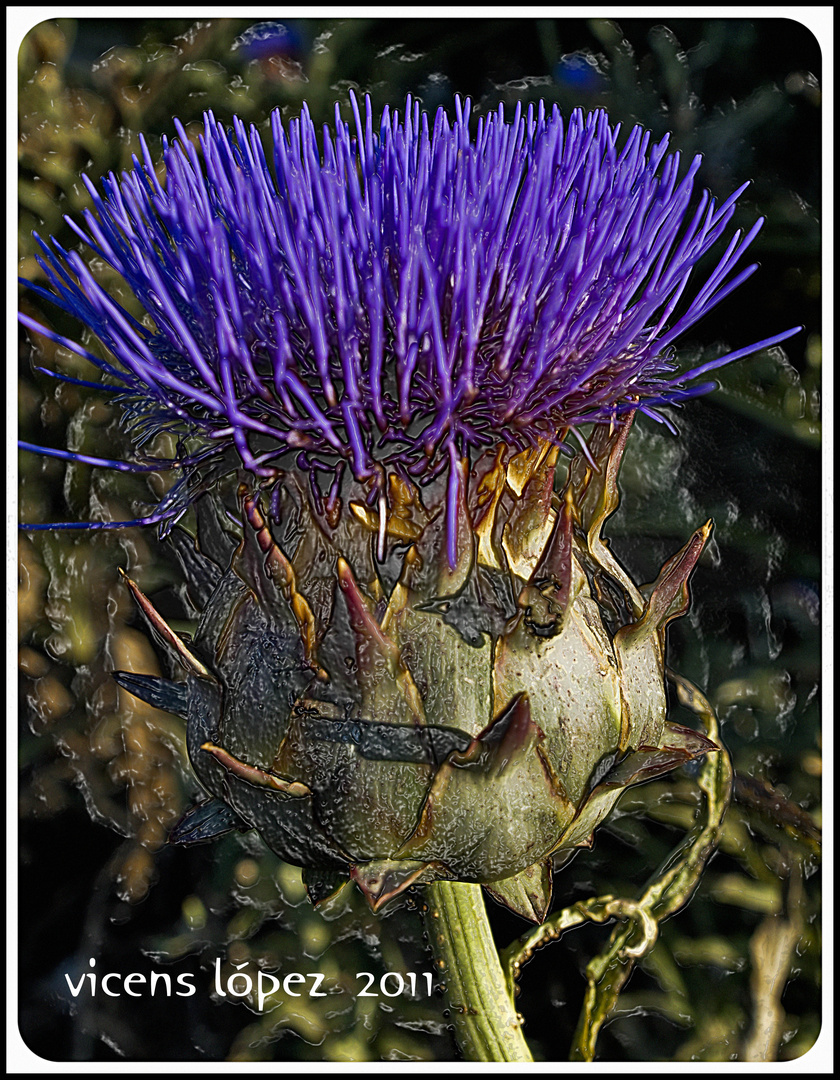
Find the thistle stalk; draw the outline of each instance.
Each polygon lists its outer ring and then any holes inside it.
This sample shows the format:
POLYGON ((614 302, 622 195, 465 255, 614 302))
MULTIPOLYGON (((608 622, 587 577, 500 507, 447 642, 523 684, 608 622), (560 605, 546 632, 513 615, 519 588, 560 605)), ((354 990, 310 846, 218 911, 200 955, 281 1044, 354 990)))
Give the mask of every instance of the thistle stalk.
POLYGON ((501 965, 489 924, 480 886, 442 880, 428 886, 425 917, 428 935, 445 988, 446 1000, 458 1045, 465 1059, 472 1061, 529 1062, 533 1060, 522 1032, 520 1022, 506 987, 501 965))

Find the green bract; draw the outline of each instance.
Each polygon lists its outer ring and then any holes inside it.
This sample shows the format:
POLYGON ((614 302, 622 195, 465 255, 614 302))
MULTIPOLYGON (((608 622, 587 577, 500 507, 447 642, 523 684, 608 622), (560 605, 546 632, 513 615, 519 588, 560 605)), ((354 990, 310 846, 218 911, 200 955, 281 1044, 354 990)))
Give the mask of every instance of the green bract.
POLYGON ((601 536, 604 522, 618 504, 617 474, 631 419, 597 429, 591 440, 592 463, 576 457, 562 492, 553 491, 557 450, 547 443, 517 454, 502 445, 470 466, 461 461, 455 566, 446 554, 446 481, 420 492, 407 481, 392 475, 387 500, 371 505, 361 485, 325 501, 295 472, 261 492, 240 487, 242 534, 236 539, 218 501, 208 495, 197 503, 198 542, 178 528, 171 535, 201 615, 195 639, 187 645, 170 629, 132 582, 130 588, 187 675, 183 683, 119 672, 116 680, 138 696, 187 718, 189 758, 211 799, 190 810, 173 832, 175 842, 195 842, 235 828, 256 829, 280 857, 303 868, 309 895, 317 903, 352 878, 376 908, 413 883, 442 879, 478 882, 522 916, 541 921, 550 903, 552 867, 571 849, 592 843, 592 834, 625 789, 716 748, 704 735, 666 721, 663 654, 665 625, 688 605, 687 581, 710 531, 704 525, 663 568, 655 585, 641 593, 613 557, 601 536))

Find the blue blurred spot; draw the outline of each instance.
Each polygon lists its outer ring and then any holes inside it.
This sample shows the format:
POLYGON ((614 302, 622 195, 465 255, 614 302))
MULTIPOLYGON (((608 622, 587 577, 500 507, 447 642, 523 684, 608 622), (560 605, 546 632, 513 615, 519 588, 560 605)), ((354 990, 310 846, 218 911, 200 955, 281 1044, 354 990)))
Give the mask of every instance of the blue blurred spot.
POLYGON ((278 55, 293 57, 300 57, 304 51, 304 40, 300 31, 292 24, 272 20, 254 24, 245 31, 234 41, 233 50, 241 50, 248 60, 255 60, 278 55))
POLYGON ((568 89, 590 93, 596 93, 606 87, 606 80, 598 68, 595 58, 587 54, 578 52, 564 55, 555 66, 554 77, 557 82, 568 89))

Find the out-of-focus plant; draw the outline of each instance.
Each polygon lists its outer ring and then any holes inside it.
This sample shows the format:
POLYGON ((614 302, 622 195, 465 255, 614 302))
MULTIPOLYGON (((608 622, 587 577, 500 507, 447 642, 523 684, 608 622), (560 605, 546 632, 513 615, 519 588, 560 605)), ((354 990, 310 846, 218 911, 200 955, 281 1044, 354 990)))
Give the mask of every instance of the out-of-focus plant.
MULTIPOLYGON (((813 824, 796 806, 804 794, 769 788, 761 779, 735 778, 736 804, 722 828, 719 821, 724 778, 708 772, 722 756, 713 754, 700 779, 709 800, 709 817, 694 827, 694 784, 688 777, 645 786, 623 800, 610 828, 616 837, 643 837, 648 856, 659 841, 637 814, 694 832, 676 874, 661 876, 643 890, 614 872, 608 875, 610 898, 595 888, 548 920, 545 933, 557 934, 583 920, 622 919, 603 955, 588 964, 589 990, 574 1043, 579 1056, 592 1056, 598 1031, 635 961, 658 990, 625 991, 619 1000, 627 1011, 650 1010, 680 1025, 687 1015, 695 1025, 676 1055, 721 1060, 731 1055, 732 1031, 740 1031, 738 1055, 752 1061, 772 1058, 783 1044, 803 1052, 814 1033, 807 1023, 792 1026, 781 1003, 793 952, 809 940, 808 920, 813 909, 806 890, 816 848, 813 824), (719 901, 764 914, 750 935, 748 918, 730 956, 716 938, 697 932, 674 938, 680 922, 662 924, 660 940, 653 949, 657 921, 697 883, 692 873, 707 852, 710 836, 719 834, 726 857, 737 862, 765 888, 752 888, 738 870, 708 875, 701 884, 719 901), (711 960, 735 971, 752 969, 752 1007, 740 1018, 711 1009, 695 980, 682 977, 676 964, 703 965, 711 960), (767 842, 760 848, 750 837, 759 829, 767 842)), ((118 877, 124 897, 136 901, 145 895, 155 878, 151 854, 160 849, 159 861, 173 858, 160 844, 177 816, 190 783, 185 771, 184 734, 166 715, 122 694, 118 713, 108 669, 153 672, 156 664, 141 636, 124 624, 129 615, 125 592, 114 579, 114 564, 126 559, 147 593, 169 583, 183 592, 176 576, 136 530, 124 534, 95 538, 39 537, 37 547, 52 572, 47 623, 39 615, 39 593, 45 579, 35 546, 23 545, 27 577, 22 609, 24 632, 31 634, 21 656, 32 708, 43 728, 55 730, 62 757, 54 758, 26 739, 34 764, 30 806, 52 813, 67 801, 65 782, 75 777, 95 818, 117 824, 128 839, 104 873, 118 877), (125 783, 132 795, 126 809, 119 802, 125 783), (75 682, 68 687, 66 671, 76 667, 75 682)), ((346 895, 326 920, 298 902, 301 885, 296 873, 247 839, 232 835, 220 841, 222 853, 211 892, 183 897, 183 929, 158 943, 157 954, 174 958, 196 953, 211 961, 226 940, 229 965, 248 959, 268 966, 287 956, 302 971, 297 942, 304 942, 303 953, 321 971, 332 964, 334 994, 324 1003, 311 1001, 299 1008, 287 1001, 242 1031, 230 1052, 235 1059, 271 1055, 273 1042, 291 1029, 303 1038, 297 1053, 317 1059, 344 1059, 448 1056, 448 1037, 440 1019, 419 1001, 389 1025, 378 1008, 369 1013, 362 998, 351 1009, 332 1007, 342 989, 341 977, 359 963, 357 939, 380 940, 369 915, 346 895), (272 931, 272 922, 290 930, 288 938, 272 931)), ((274 28, 250 29, 232 21, 197 26, 170 47, 148 44, 107 57, 99 75, 103 101, 115 100, 123 111, 143 102, 124 130, 164 130, 170 125, 168 115, 150 124, 156 107, 163 108, 180 81, 206 78, 200 90, 188 89, 185 98, 196 102, 196 117, 203 104, 258 120, 269 111, 262 96, 269 92, 295 105, 304 97, 322 108, 337 89, 326 80, 335 74, 343 46, 356 58, 364 53, 352 50, 376 25, 351 22, 286 38, 274 28), (244 103, 227 101, 239 78, 249 81, 244 103), (274 87, 266 86, 275 67, 278 74, 274 87)), ((71 447, 78 461, 67 468, 64 494, 81 519, 92 513, 117 520, 132 516, 132 505, 149 490, 134 477, 107 478, 80 460, 83 455, 117 457, 114 447, 128 447, 113 409, 98 402, 96 391, 69 383, 42 398, 41 426, 55 425, 54 445, 71 447), (65 445, 62 418, 75 414, 65 445), (94 476, 94 501, 89 501, 90 476, 94 476)), ((631 438, 625 470, 624 528, 648 533, 654 528, 678 536, 688 509, 683 504, 675 515, 668 487, 649 482, 668 473, 668 444, 654 432, 638 432, 638 448, 631 438)), ((798 374, 777 357, 768 361, 767 393, 756 394, 754 381, 736 395, 740 406, 807 441, 816 436, 813 392, 802 393, 798 374)), ((24 144, 31 156, 23 164, 37 176, 27 194, 46 219, 39 232, 62 232, 56 213, 62 196, 84 198, 77 182, 85 161, 66 173, 49 173, 40 162, 49 161, 59 136, 33 121, 24 144), (53 197, 36 203, 47 176, 53 197), (39 159, 38 137, 47 150, 39 159)), ((688 673, 718 687, 715 701, 724 714, 749 727, 741 701, 757 716, 790 713, 797 708, 795 689, 788 692, 771 667, 729 683, 704 679, 689 663, 688 673)), ((111 140, 115 114, 93 104, 79 123, 63 125, 62 132, 83 128, 81 157, 98 146, 112 156, 110 167, 128 166, 129 140, 111 140), (84 128, 98 124, 105 117, 106 137, 99 142, 84 128)), ((58 461, 24 464, 23 517, 31 519, 26 500, 43 519, 51 516, 43 500, 63 471, 58 461)), ((39 364, 90 381, 92 368, 71 353, 55 334, 39 338, 39 364)), ((371 961, 383 970, 407 970, 423 962, 409 948, 394 952, 397 935, 385 931, 371 961)), ((106 266, 95 266, 99 281, 139 318, 143 309, 106 266)), ((809 610, 802 593, 775 599, 801 628, 807 643, 809 610)), ((44 24, 26 43, 60 58, 61 44, 53 24, 44 24)), ((615 54, 598 91, 616 97, 620 64, 615 54)), ((533 953, 537 940, 511 947, 508 959, 513 973, 533 953)), ((26 85, 33 101, 55 74, 48 59, 40 76, 26 85)), ((725 535, 748 552, 751 541, 713 505, 716 518, 733 527, 725 535)), ((571 894, 585 883, 585 873, 574 883, 577 862, 559 877, 571 894)), ((81 1018, 80 1027, 107 1029, 110 1022, 101 1013, 81 1018)), ((666 72, 672 38, 652 38, 666 72)), ((58 98, 82 111, 91 100, 71 91, 58 98)), ((160 455, 175 453, 174 441, 163 439, 148 447, 160 455)), ((72 319, 54 321, 60 337, 76 334, 72 319)), ((38 398, 23 385, 24 420, 38 398)), ((711 715, 694 691, 681 691, 703 715, 711 715)), ((706 640, 699 639, 707 668, 714 667, 706 640)), ((170 614, 169 625, 179 630, 196 630, 170 614)), ((810 770, 818 767, 807 745, 802 760, 810 770)), ((39 277, 38 265, 24 261, 24 271, 39 277)), ((699 143, 707 154, 715 140, 703 136, 699 143)), ((165 496, 165 486, 152 476, 158 498, 165 496)), ((23 107, 27 117, 38 118, 38 109, 23 107)), ((106 170, 105 164, 87 169, 95 176, 106 170)), ((697 367, 721 351, 694 360, 697 367)), ((406 913, 391 912, 386 926, 406 913)), ((61 160, 75 153, 68 143, 61 160)), ((32 307, 35 322, 46 316, 32 307)), ((528 971, 520 981, 527 995, 528 971)), ((803 664, 813 663, 805 647, 803 664)))

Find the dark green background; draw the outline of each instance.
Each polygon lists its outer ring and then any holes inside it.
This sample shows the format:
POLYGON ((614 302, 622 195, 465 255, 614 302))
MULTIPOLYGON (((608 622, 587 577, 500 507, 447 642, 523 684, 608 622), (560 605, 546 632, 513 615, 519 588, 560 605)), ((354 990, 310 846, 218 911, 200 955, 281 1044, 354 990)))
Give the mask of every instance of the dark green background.
MULTIPOLYGON (((748 822, 716 858, 691 906, 665 926, 657 951, 664 962, 637 970, 598 1046, 601 1060, 738 1060, 750 1021, 750 940, 782 894, 790 865, 806 867, 803 946, 782 1001, 788 1019, 782 1057, 803 1054, 819 1031, 819 892, 812 851, 784 827, 785 806, 819 812, 820 540, 823 497, 819 435, 820 317, 820 49, 810 32, 793 20, 678 18, 668 20, 462 19, 298 20, 298 52, 252 65, 233 44, 250 20, 61 20, 34 29, 21 48, 21 255, 24 274, 37 275, 31 230, 73 241, 61 215, 89 204, 77 175, 128 167, 141 130, 156 152, 175 115, 190 125, 210 106, 222 120, 234 112, 263 127, 274 106, 291 116, 305 97, 317 121, 328 120, 350 86, 371 94, 376 109, 412 93, 430 110, 470 94, 479 112, 545 97, 564 109, 606 107, 612 120, 673 132, 672 149, 705 155, 698 180, 720 198, 751 178, 732 225, 747 227, 761 214, 768 219, 751 252, 762 266, 750 281, 690 333, 684 356, 716 355, 800 323, 806 328, 783 348, 720 372, 721 390, 672 412, 680 438, 645 420, 637 424, 622 474, 623 503, 606 533, 637 581, 649 581, 696 526, 713 516, 716 539, 692 579, 693 612, 670 629, 668 662, 700 685, 717 706, 739 774, 780 793, 776 811, 735 804, 733 820, 748 822), (573 81, 572 53, 591 57, 589 86, 573 81), (685 992, 675 1010, 668 962, 682 979, 685 992)), ((116 699, 107 689, 113 619, 135 623, 132 611, 107 614, 105 583, 133 556, 145 566, 147 592, 176 618, 178 576, 150 530, 128 536, 55 534, 21 541, 44 581, 21 625, 28 660, 21 678, 21 1033, 34 1052, 53 1060, 340 1060, 351 1043, 372 1059, 453 1060, 457 1054, 436 998, 404 1021, 380 1010, 367 1026, 350 1011, 326 1022, 321 1040, 283 1031, 268 1034, 244 1005, 210 1000, 208 966, 237 936, 292 970, 308 909, 236 882, 236 868, 249 858, 270 881, 278 862, 256 842, 236 837, 191 851, 151 845, 153 877, 129 903, 119 882, 140 820, 131 783, 115 772, 113 757, 90 750, 116 699), (145 971, 158 963, 195 973, 196 997, 110 1001, 69 1009, 62 975, 96 955, 99 970, 145 971), (47 723, 39 712, 44 678, 58 681, 70 705, 47 723), (198 896, 209 913, 204 931, 185 947, 184 901, 198 896), (83 644, 64 649, 70 625, 83 644), (243 929, 241 911, 259 913, 243 929)), ((626 798, 595 844, 555 876, 555 906, 606 891, 633 896, 682 834, 656 813, 663 790, 626 798)), ((582 969, 609 932, 590 926, 572 932, 537 956, 524 973, 519 1004, 536 1057, 565 1059, 583 995, 582 969)), ((21 507, 26 520, 86 519, 92 491, 130 507, 147 492, 146 482, 113 478, 24 454, 20 459, 21 507)), ((386 970, 397 962, 378 939, 398 941, 404 970, 428 968, 417 911, 400 907, 380 922, 355 902, 334 924, 330 952, 346 970, 386 970)), ((31 370, 31 349, 24 336, 21 348, 21 438, 62 447, 93 394, 61 390, 31 370)), ((89 452, 118 457, 128 449, 113 417, 91 423, 89 452)), ((492 919, 501 946, 526 929, 515 917, 493 906, 492 919)), ((72 337, 78 330, 25 292, 23 302, 72 337)), ((163 756, 182 802, 190 782, 163 756)), ((692 790, 689 774, 669 781, 677 796, 692 790)))

